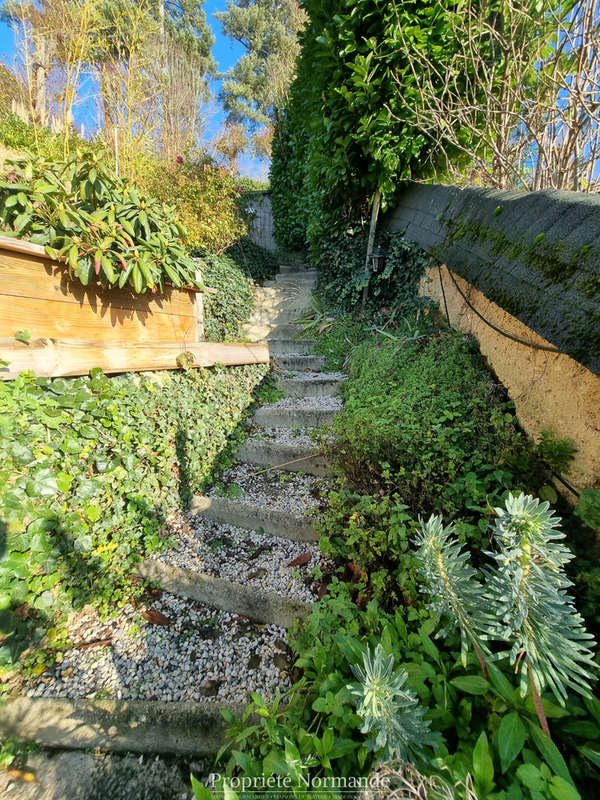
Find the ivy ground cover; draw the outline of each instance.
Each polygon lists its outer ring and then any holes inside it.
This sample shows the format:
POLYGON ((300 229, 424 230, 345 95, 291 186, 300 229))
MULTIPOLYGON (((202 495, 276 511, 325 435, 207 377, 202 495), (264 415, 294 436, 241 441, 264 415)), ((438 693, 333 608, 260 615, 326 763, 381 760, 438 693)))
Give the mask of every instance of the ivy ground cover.
POLYGON ((266 366, 220 367, 109 378, 97 369, 88 377, 72 379, 42 379, 24 373, 16 381, 0 383, 0 663, 5 678, 19 665, 41 673, 61 646, 61 615, 91 602, 106 610, 117 607, 142 589, 131 579, 136 561, 166 545, 162 532, 165 516, 185 504, 193 493, 201 491, 215 467, 226 462, 236 442, 236 429, 252 400, 253 391, 266 372, 266 366))

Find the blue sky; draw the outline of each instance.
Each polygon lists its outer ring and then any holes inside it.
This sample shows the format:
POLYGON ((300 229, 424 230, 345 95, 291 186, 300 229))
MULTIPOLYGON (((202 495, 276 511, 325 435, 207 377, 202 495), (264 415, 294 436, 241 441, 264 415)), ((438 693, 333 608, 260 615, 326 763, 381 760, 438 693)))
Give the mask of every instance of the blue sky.
MULTIPOLYGON (((208 0, 205 4, 205 12, 216 39, 213 49, 213 54, 218 66, 219 71, 225 71, 236 62, 244 51, 243 46, 223 35, 221 29, 221 24, 214 18, 213 12, 225 10, 227 0, 208 0)), ((14 37, 12 32, 7 24, 0 22, 0 60, 10 66, 15 63, 16 51, 14 37)), ((90 100, 79 105, 74 114, 77 124, 83 123, 86 131, 93 131, 97 125, 94 101, 90 100)), ((245 156, 240 159, 240 169, 242 174, 249 175, 256 178, 266 179, 268 166, 263 162, 245 156)), ((224 113, 215 100, 207 109, 207 134, 208 138, 219 131, 224 121, 224 113)), ((213 82, 213 92, 217 95, 219 86, 217 82, 213 82)))

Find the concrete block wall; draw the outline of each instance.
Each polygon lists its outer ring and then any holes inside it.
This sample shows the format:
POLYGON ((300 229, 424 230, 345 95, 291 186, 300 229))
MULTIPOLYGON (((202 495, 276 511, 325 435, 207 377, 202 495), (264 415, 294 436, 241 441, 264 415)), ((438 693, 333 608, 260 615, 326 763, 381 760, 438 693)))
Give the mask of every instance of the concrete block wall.
POLYGON ((266 191, 264 192, 254 192, 250 194, 250 199, 248 205, 249 210, 253 211, 255 215, 249 233, 250 239, 255 243, 269 250, 276 250, 277 246, 274 237, 273 221, 270 192, 266 191))
POLYGON ((568 478, 577 488, 600 486, 600 197, 573 193, 545 192, 530 194, 426 185, 407 188, 397 208, 384 215, 383 224, 388 230, 402 232, 433 255, 433 265, 421 282, 420 293, 438 300, 442 313, 447 305, 450 323, 477 338, 481 351, 493 371, 508 390, 522 427, 536 440, 544 429, 561 438, 570 438, 578 450, 568 478), (475 310, 497 329, 529 344, 518 343, 484 323, 475 310))
POLYGON ((547 191, 531 193, 433 185, 414 185, 405 190, 397 207, 385 215, 382 225, 390 231, 405 231, 406 237, 416 242, 491 299, 545 339, 596 373, 600 375, 600 196, 567 192, 547 191))

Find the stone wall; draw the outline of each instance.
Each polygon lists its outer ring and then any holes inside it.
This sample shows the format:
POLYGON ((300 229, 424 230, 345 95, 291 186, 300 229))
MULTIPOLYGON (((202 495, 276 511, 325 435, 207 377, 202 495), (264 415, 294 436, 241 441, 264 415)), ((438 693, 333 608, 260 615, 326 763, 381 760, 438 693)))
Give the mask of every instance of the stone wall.
POLYGON ((421 292, 438 300, 443 314, 445 309, 440 278, 441 273, 450 323, 475 336, 492 370, 508 389, 523 428, 535 439, 545 429, 562 438, 570 438, 579 449, 569 478, 576 486, 600 488, 600 275, 600 197, 560 192, 519 193, 440 186, 414 186, 406 190, 398 207, 384 216, 383 224, 388 230, 402 231, 434 256, 434 261, 448 266, 431 268, 421 284, 421 292), (530 343, 521 344, 502 333, 530 343))
POLYGON ((397 208, 385 216, 383 223, 390 230, 405 231, 406 237, 418 243, 492 300, 541 336, 597 374, 600 368, 600 196, 566 192, 548 191, 531 193, 442 186, 419 185, 410 187, 405 191, 397 208))
POLYGON ((253 221, 249 234, 251 240, 257 244, 269 250, 276 250, 277 246, 274 238, 273 227, 273 221, 270 192, 254 192, 250 193, 248 206, 249 210, 254 211, 255 215, 253 221))

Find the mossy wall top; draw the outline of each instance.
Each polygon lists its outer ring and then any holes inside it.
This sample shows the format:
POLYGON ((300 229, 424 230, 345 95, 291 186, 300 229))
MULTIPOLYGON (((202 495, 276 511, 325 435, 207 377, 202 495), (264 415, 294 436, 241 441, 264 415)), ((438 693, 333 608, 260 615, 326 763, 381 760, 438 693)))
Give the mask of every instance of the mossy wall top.
POLYGON ((384 217, 383 226, 392 231, 404 231, 407 238, 416 242, 491 299, 536 332, 594 372, 600 375, 600 197, 596 195, 554 191, 543 191, 531 193, 434 185, 407 187, 398 206, 384 217))

